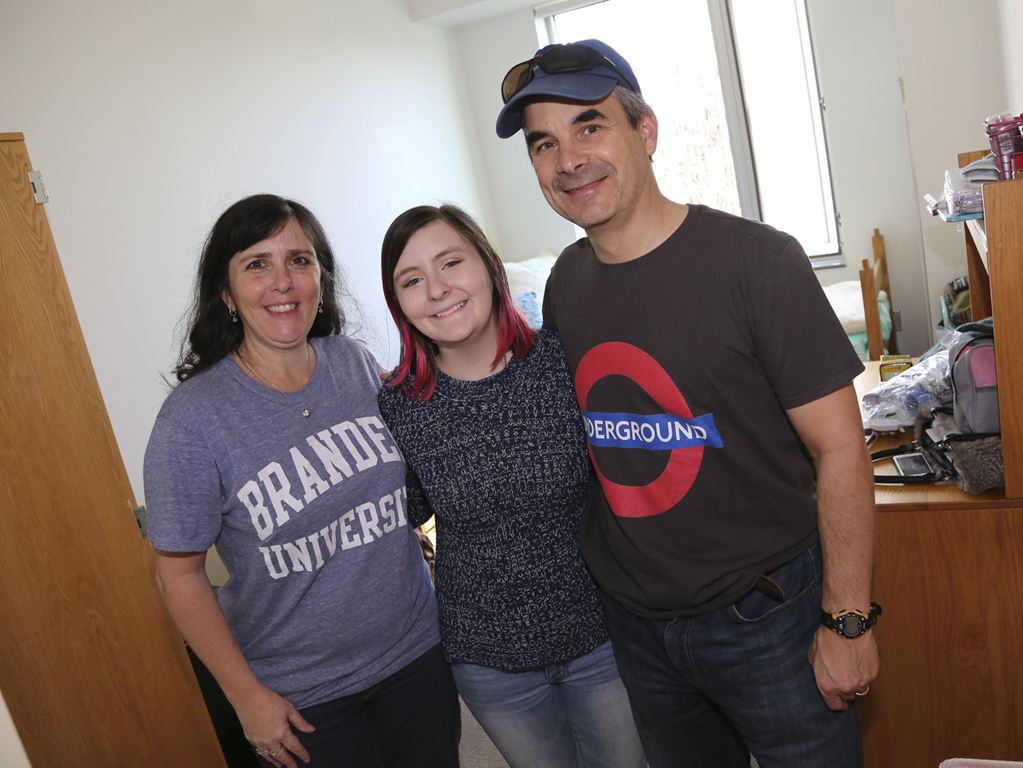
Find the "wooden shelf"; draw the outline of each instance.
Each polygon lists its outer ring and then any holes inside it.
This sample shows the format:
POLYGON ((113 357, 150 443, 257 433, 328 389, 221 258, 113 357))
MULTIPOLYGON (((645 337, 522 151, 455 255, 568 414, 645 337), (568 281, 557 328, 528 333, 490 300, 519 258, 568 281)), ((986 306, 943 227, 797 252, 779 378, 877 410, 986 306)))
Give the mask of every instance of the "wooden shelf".
POLYGON ((966 221, 967 229, 972 237, 980 258, 984 265, 985 270, 988 270, 988 250, 986 226, 983 218, 966 221))
MULTIPOLYGON (((1023 288, 1023 178, 984 184, 985 219, 968 223, 964 234, 969 275, 972 317, 977 320, 992 316, 995 320, 997 345, 996 361, 1005 476, 1005 496, 1009 499, 1023 499, 1023 302, 1019 298, 1023 288)), ((985 155, 985 151, 959 154, 960 168, 985 155)))

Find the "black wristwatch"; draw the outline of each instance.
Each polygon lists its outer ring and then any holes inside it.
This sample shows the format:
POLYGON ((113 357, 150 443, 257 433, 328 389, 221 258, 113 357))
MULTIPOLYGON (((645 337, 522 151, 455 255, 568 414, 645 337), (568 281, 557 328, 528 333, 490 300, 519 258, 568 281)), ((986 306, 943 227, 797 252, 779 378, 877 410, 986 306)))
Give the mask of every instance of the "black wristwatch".
POLYGON ((882 612, 881 605, 871 602, 868 615, 856 610, 846 610, 833 614, 821 610, 821 625, 835 632, 846 639, 854 639, 860 637, 876 623, 882 612))

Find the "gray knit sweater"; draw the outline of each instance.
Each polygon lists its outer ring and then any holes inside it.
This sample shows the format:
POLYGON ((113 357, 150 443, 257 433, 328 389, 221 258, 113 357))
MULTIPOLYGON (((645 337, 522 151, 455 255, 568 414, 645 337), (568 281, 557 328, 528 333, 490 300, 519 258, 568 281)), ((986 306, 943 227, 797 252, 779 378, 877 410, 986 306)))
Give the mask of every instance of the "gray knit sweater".
POLYGON ((448 660, 512 671, 536 669, 582 656, 607 639, 597 592, 580 554, 578 543, 579 521, 593 482, 583 425, 576 402, 572 380, 556 333, 544 331, 526 359, 512 359, 505 369, 481 381, 459 381, 439 372, 435 394, 426 402, 409 398, 400 388, 382 387, 379 398, 381 411, 408 464, 408 511, 410 522, 418 526, 436 512, 438 537, 435 577, 442 638, 448 660))

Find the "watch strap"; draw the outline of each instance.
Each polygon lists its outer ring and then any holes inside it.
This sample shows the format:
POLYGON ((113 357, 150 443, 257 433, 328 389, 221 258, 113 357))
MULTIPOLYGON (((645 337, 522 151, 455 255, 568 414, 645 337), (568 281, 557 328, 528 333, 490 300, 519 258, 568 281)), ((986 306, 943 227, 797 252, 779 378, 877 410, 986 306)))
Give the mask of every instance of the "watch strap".
POLYGON ((822 609, 821 616, 821 624, 825 627, 848 639, 854 639, 860 636, 875 625, 882 612, 882 608, 879 604, 871 602, 869 611, 865 613, 854 609, 848 609, 832 614, 822 609), (854 617, 858 619, 856 630, 851 632, 846 626, 848 617, 854 617))

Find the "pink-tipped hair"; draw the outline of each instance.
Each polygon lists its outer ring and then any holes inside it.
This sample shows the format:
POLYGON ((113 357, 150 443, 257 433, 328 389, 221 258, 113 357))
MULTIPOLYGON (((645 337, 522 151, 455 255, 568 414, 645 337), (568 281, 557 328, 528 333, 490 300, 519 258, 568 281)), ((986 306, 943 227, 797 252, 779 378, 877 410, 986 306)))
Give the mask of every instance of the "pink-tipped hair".
POLYGON ((394 286, 394 268, 409 240, 419 229, 435 221, 444 221, 471 243, 484 263, 493 283, 494 305, 498 323, 498 349, 492 365, 496 365, 510 349, 516 359, 527 356, 538 335, 529 325, 511 295, 503 265, 479 225, 464 210, 452 205, 421 206, 408 210, 394 220, 385 235, 382 248, 381 273, 385 300, 401 336, 400 361, 386 384, 391 387, 400 386, 408 396, 426 401, 433 396, 437 380, 436 345, 415 329, 401 310, 394 286))

